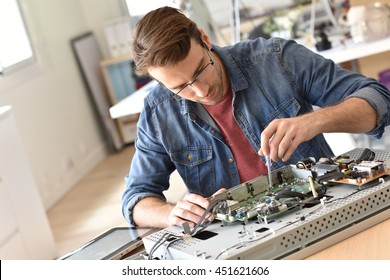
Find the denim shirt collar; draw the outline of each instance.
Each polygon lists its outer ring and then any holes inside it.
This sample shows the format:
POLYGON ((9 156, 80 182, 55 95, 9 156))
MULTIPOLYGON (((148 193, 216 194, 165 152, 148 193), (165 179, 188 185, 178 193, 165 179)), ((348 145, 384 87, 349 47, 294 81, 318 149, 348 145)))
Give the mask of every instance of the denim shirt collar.
POLYGON ((248 88, 248 82, 241 70, 226 48, 218 47, 220 46, 213 45, 212 49, 220 58, 224 64, 225 68, 228 72, 228 75, 230 78, 231 87, 233 92, 235 92, 248 88))
MULTIPOLYGON (((227 49, 220 47, 216 45, 213 45, 212 49, 220 58, 224 64, 225 68, 229 73, 231 88, 234 94, 235 93, 248 88, 248 81, 235 61, 227 50, 227 49)), ((191 120, 195 120, 196 116, 197 108, 198 105, 194 102, 189 100, 179 98, 181 106, 181 112, 183 115, 188 114, 191 120)))

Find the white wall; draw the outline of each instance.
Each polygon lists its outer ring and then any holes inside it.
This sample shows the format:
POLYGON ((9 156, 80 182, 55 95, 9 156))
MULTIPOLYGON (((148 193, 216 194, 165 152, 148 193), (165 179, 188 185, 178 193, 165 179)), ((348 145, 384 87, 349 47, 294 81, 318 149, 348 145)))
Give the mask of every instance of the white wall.
POLYGON ((104 56, 108 58, 109 56, 109 52, 105 40, 103 30, 103 23, 115 19, 122 17, 127 16, 126 10, 127 8, 123 0, 79 0, 83 13, 84 19, 88 26, 94 33, 101 47, 101 50, 104 56))
POLYGON ((8 79, 0 79, 0 106, 9 104, 13 106, 16 119, 33 171, 46 210, 52 205, 80 179, 103 159, 107 154, 106 149, 89 96, 85 88, 72 52, 70 41, 73 37, 91 30, 95 32, 105 55, 106 53, 101 25, 103 21, 113 19, 121 15, 121 0, 20 0, 26 19, 28 28, 38 55, 38 62, 28 74, 16 74, 8 79))

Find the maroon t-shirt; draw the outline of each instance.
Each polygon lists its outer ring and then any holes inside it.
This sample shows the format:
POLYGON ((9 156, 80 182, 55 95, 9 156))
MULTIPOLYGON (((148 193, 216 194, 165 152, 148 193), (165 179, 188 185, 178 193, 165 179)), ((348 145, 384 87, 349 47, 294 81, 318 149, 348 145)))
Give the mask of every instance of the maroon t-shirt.
POLYGON ((232 152, 235 160, 238 167, 241 183, 245 182, 261 175, 267 174, 267 168, 251 145, 249 141, 242 130, 234 119, 232 109, 232 92, 229 90, 222 101, 215 105, 204 105, 204 107, 212 117, 216 123, 225 140, 226 143, 232 152))

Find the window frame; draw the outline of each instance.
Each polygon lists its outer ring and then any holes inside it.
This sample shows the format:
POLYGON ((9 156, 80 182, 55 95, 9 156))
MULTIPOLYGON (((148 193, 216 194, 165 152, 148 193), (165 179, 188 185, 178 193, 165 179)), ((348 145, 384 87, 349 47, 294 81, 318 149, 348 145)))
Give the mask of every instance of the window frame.
POLYGON ((36 53, 31 37, 28 26, 26 22, 26 18, 21 5, 20 0, 13 0, 15 3, 19 12, 20 18, 21 16, 21 21, 24 28, 29 46, 31 50, 31 56, 21 60, 9 66, 3 67, 0 62, 0 81, 6 79, 10 76, 15 74, 28 67, 32 65, 37 61, 37 57, 36 53))

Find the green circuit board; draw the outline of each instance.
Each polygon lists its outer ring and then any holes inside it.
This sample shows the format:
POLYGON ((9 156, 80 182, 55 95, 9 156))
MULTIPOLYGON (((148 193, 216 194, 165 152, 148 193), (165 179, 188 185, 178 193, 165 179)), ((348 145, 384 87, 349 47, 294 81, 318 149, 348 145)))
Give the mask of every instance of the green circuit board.
MULTIPOLYGON (((260 218, 264 220, 269 219, 299 205, 302 200, 311 196, 312 190, 311 184, 308 179, 294 178, 289 178, 281 184, 273 184, 271 189, 265 192, 254 195, 244 200, 239 201, 231 200, 227 200, 223 201, 214 208, 213 213, 216 219, 230 223, 237 221, 243 221, 251 219, 255 217, 260 218)), ((314 184, 314 188, 318 188, 319 184, 312 182, 314 184)))

